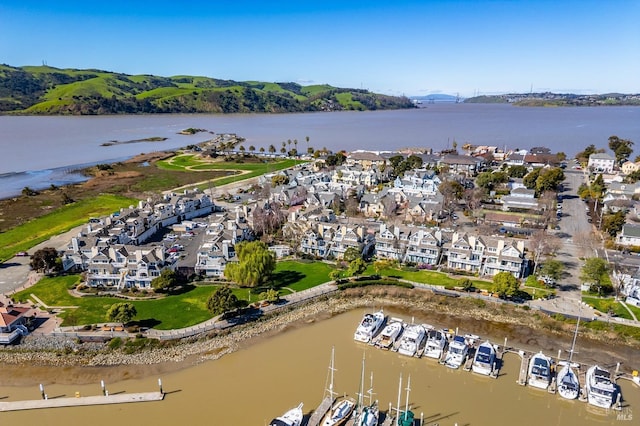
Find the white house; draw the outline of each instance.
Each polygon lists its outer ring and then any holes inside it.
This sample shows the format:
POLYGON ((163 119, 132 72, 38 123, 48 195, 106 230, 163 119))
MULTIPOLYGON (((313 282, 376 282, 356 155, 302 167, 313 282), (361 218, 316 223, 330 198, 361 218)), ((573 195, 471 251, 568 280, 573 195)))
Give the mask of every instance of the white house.
POLYGON ((596 153, 590 155, 587 166, 590 171, 601 173, 612 173, 615 163, 615 158, 608 154, 604 153, 596 153))

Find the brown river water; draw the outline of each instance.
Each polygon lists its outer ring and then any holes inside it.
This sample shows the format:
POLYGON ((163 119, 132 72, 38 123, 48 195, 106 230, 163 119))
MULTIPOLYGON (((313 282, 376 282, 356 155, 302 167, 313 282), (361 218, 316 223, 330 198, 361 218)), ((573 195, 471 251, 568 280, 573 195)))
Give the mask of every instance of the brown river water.
MULTIPOLYGON (((436 360, 410 358, 354 342, 353 333, 365 310, 357 309, 325 320, 293 325, 277 335, 258 339, 235 353, 161 376, 166 394, 165 401, 104 406, 66 408, 0 413, 2 424, 68 425, 73 424, 106 425, 164 425, 187 424, 228 425, 269 425, 269 420, 303 401, 307 414, 321 402, 327 382, 331 348, 335 346, 335 391, 355 396, 359 388, 362 356, 366 358, 366 381, 368 386, 370 371, 374 374, 374 395, 384 412, 397 401, 399 376, 411 377, 410 405, 419 417, 423 412, 425 425, 508 425, 616 425, 636 424, 640 418, 640 388, 627 381, 620 381, 624 400, 624 410, 607 412, 594 409, 582 402, 562 400, 559 396, 521 386, 516 383, 520 360, 517 355, 507 355, 499 379, 493 379, 460 370, 452 370, 437 364, 436 360)), ((157 375, 105 384, 110 393, 157 391, 157 375)), ((45 386, 49 397, 73 396, 77 391, 84 395, 100 395, 99 380, 92 384, 75 385, 50 383, 45 386)), ((0 400, 5 401, 40 398, 38 386, 9 387, 0 382, 0 400)), ((524 338, 531 343, 538 343, 553 357, 551 340, 524 338)), ((494 343, 502 344, 504 337, 493 336, 475 328, 459 332, 470 332, 493 338, 494 343)), ((77 369, 61 369, 48 377, 77 375, 77 369)), ((388 314, 411 320, 407 315, 387 310, 388 314)), ((415 321, 434 321, 434 317, 422 318, 416 316, 415 321)), ((494 330, 493 333, 504 331, 504 336, 509 336, 509 330, 494 330)), ((453 324, 451 327, 468 326, 472 324, 453 324)), ((589 350, 584 347, 584 356, 589 357, 589 350)), ((68 383, 68 378, 57 381, 68 383)))

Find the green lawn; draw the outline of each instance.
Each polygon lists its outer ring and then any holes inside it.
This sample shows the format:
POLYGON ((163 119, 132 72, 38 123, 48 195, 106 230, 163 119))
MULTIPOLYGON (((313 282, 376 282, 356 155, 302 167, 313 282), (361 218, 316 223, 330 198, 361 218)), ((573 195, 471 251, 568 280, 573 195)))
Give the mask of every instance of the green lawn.
MULTIPOLYGON (((632 319, 631 315, 624 306, 617 302, 613 297, 605 298, 596 297, 590 296, 583 296, 582 301, 593 307, 597 310, 605 314, 611 310, 615 313, 616 316, 627 319, 632 319)), ((640 314, 640 309, 634 308, 638 311, 634 311, 637 316, 639 312, 640 314)))
POLYGON ((331 281, 329 274, 334 268, 326 263, 320 262, 313 262, 283 261, 277 263, 276 269, 274 275, 275 286, 278 288, 287 287, 295 291, 300 291, 308 289, 329 281, 331 281))
POLYGON ((137 200, 120 196, 103 194, 96 197, 76 202, 62 207, 44 216, 38 218, 0 234, 0 262, 7 260, 19 251, 26 251, 38 244, 49 239, 54 236, 67 231, 76 226, 86 223, 89 218, 107 215, 123 207, 127 207, 132 204, 137 204, 137 200))
MULTIPOLYGON (((390 268, 384 269, 378 273, 382 276, 386 276, 398 278, 419 283, 447 287, 452 287, 459 286, 462 278, 454 278, 449 276, 445 273, 427 270, 420 270, 390 268)), ((492 285, 492 282, 469 277, 476 288, 488 290, 492 285)), ((374 274, 376 273, 373 266, 369 266, 365 273, 370 274, 374 274)))
MULTIPOLYGON (((159 329, 172 329, 181 328, 197 324, 212 317, 206 308, 206 301, 211 293, 215 290, 214 286, 193 287, 194 288, 184 293, 155 300, 136 300, 128 301, 136 307, 137 313, 134 321, 159 329)), ((76 319, 77 324, 93 324, 106 322, 105 313, 113 303, 122 303, 124 299, 105 297, 88 297, 78 298, 71 295, 68 290, 80 281, 80 277, 76 275, 65 276, 50 278, 44 278, 35 285, 14 295, 14 300, 25 301, 30 299, 32 293, 39 297, 44 303, 50 306, 78 306, 78 309, 69 309, 59 316, 64 319, 71 317, 76 319)))
MULTIPOLYGON (((159 329, 177 329, 197 324, 212 318, 206 307, 207 298, 216 290, 217 286, 200 286, 178 295, 173 295, 154 300, 129 300, 138 310, 134 321, 159 329)), ((31 295, 34 294, 48 306, 77 306, 77 309, 68 309, 59 316, 64 320, 68 318, 80 325, 106 322, 105 313, 112 304, 124 302, 123 299, 108 297, 97 297, 89 296, 80 298, 71 295, 68 290, 80 282, 80 275, 69 275, 51 278, 45 277, 35 285, 13 295, 15 300, 23 302, 29 300, 35 302, 31 295)), ((281 296, 313 287, 331 280, 327 277, 332 269, 330 265, 319 262, 308 263, 292 261, 284 261, 277 264, 274 279, 281 296)), ((259 294, 265 290, 259 289, 234 288, 233 292, 240 300, 247 300, 251 303, 259 300, 259 294)), ((63 325, 71 325, 68 320, 63 325)))

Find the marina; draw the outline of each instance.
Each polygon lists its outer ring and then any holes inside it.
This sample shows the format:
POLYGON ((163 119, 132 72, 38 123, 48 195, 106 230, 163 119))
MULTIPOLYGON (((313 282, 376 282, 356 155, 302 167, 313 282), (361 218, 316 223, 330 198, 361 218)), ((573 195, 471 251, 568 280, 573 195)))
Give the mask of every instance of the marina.
MULTIPOLYGON (((318 425, 325 413, 315 413, 318 406, 326 412, 333 403, 330 399, 323 403, 331 347, 335 345, 335 388, 342 397, 344 393, 355 397, 361 384, 361 363, 364 352, 367 374, 373 370, 375 386, 372 400, 377 400, 380 410, 380 423, 391 425, 389 403, 396 407, 399 375, 412 376, 409 403, 418 421, 422 416, 425 425, 484 425, 495 424, 496 401, 500 401, 500 421, 529 425, 561 423, 570 426, 604 424, 621 425, 616 419, 620 416, 627 418, 634 407, 640 406, 640 387, 627 380, 618 380, 624 397, 622 410, 603 410, 577 401, 567 401, 559 397, 515 384, 521 360, 516 347, 523 347, 525 353, 532 353, 536 347, 521 346, 516 338, 502 331, 491 333, 468 322, 456 320, 442 321, 445 317, 426 316, 385 307, 385 312, 389 317, 410 319, 415 314, 415 322, 446 325, 463 333, 470 331, 493 343, 500 342, 497 353, 501 354, 505 335, 510 337, 497 379, 442 367, 435 359, 410 357, 354 341, 353 332, 367 309, 356 309, 311 323, 303 322, 212 362, 207 362, 162 376, 168 398, 157 404, 127 404, 16 411, 2 414, 4 422, 44 422, 48 425, 59 426, 81 421, 99 426, 140 421, 157 425, 168 425, 176 423, 172 414, 179 410, 184 421, 212 424, 242 424, 269 425, 270 421, 303 402, 304 424, 318 425), (222 409, 208 410, 213 401, 222 409)), ((69 379, 60 378, 44 382, 48 395, 73 395, 77 390, 83 395, 97 394, 95 380, 85 385, 76 384, 79 379, 69 370, 64 370, 69 379)), ((107 377, 112 393, 137 393, 149 390, 149 378, 137 378, 116 382, 107 377)), ((0 387, 1 401, 34 399, 39 397, 36 384, 27 388, 6 386, 6 381, 0 387)), ((579 361, 590 355, 591 344, 581 344, 579 361)), ((539 338, 537 342, 545 353, 553 353, 553 346, 539 338)), ((556 347, 566 347, 568 339, 559 339, 556 347)), ((32 374, 41 375, 43 370, 34 370, 32 374)), ((129 371, 135 371, 133 367, 121 367, 129 371)), ((406 403, 404 390, 401 405, 406 403)), ((615 364, 610 370, 614 376, 615 364)))

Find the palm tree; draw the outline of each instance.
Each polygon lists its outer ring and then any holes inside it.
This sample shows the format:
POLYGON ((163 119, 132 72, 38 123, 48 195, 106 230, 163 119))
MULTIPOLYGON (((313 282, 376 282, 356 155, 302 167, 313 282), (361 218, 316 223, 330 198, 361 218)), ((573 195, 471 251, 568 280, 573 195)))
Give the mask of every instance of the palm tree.
POLYGON ((252 145, 249 147, 249 151, 252 153, 254 152, 256 148, 254 148, 256 147, 252 145))
POLYGON ((264 147, 260 147, 259 150, 259 151, 262 155, 263 153, 264 155, 265 149, 264 147))
POLYGON ((274 154, 276 151, 275 145, 271 144, 268 149, 271 154, 274 154))
POLYGON ((239 150, 242 152, 243 156, 245 152, 245 148, 244 145, 240 145, 239 150))

